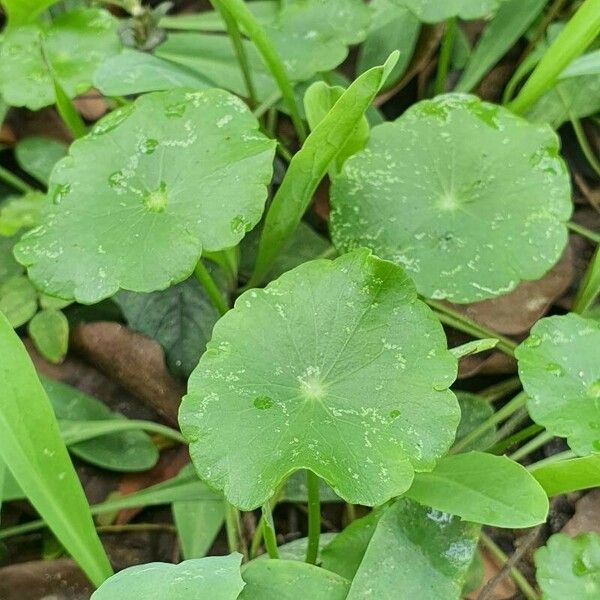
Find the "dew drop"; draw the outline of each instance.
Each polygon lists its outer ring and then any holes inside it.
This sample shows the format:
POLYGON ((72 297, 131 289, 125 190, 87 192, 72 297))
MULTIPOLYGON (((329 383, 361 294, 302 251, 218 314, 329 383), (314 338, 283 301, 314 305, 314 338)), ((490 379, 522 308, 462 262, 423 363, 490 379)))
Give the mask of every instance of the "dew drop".
POLYGON ((59 204, 68 194, 70 192, 71 188, 70 184, 64 184, 60 185, 57 185, 53 191, 52 200, 55 204, 59 204))
POLYGON ((139 146, 140 151, 144 154, 149 155, 153 154, 159 144, 158 140, 149 138, 142 140, 139 146))
POLYGON ((559 377, 565 374, 562 368, 559 364, 555 363, 547 363, 544 368, 548 372, 554 376, 559 377))
POLYGON ((582 576, 586 574, 587 574, 588 570, 587 567, 584 562, 581 558, 578 558, 574 561, 573 566, 573 573, 578 576, 582 576))
POLYGON ((244 233, 248 230, 250 223, 241 215, 237 215, 232 219, 230 223, 231 231, 235 234, 240 234, 244 233))
POLYGON ((447 385, 441 384, 435 384, 434 383, 433 388, 435 391, 445 391, 448 389, 447 385))
POLYGON ((525 340, 524 344, 526 347, 533 348, 539 347, 541 344, 541 338, 537 335, 533 334, 525 340))
POLYGON ((587 394, 589 397, 596 398, 600 398, 600 379, 598 379, 590 384, 587 388, 587 394))
POLYGON ((253 402, 254 407, 260 410, 270 409, 273 405, 273 399, 268 396, 262 395, 256 397, 253 402))
POLYGON ((395 409, 391 411, 390 410, 389 416, 391 419, 395 419, 399 417, 401 413, 400 412, 399 410, 395 409))
POLYGON ((166 107, 164 113, 166 117, 171 118, 178 118, 183 116, 186 110, 187 106, 188 105, 184 102, 181 103, 173 104, 166 107))

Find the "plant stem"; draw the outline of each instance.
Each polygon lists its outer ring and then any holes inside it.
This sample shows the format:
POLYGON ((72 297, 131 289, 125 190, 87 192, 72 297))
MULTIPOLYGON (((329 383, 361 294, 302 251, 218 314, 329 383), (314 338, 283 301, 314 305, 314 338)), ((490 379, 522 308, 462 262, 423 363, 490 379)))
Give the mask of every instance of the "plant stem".
POLYGON ((527 400, 527 395, 523 392, 518 394, 504 406, 497 411, 485 421, 460 440, 451 448, 450 453, 453 454, 458 453, 473 442, 481 437, 484 433, 497 424, 510 416, 525 404, 527 400))
POLYGON ((165 523, 127 523, 129 524, 96 526, 96 530, 100 533, 123 533, 145 531, 159 531, 173 533, 178 532, 175 526, 165 523))
POLYGON ((279 558, 277 543, 274 526, 270 501, 267 501, 262 508, 264 518, 261 521, 261 528, 266 550, 271 559, 275 559, 279 558))
POLYGON ((600 244, 600 235, 574 222, 567 222, 567 227, 573 232, 578 234, 592 242, 596 244, 600 244))
POLYGON ((260 118, 277 104, 281 100, 282 96, 280 89, 275 91, 275 92, 254 109, 253 113, 256 118, 260 118))
POLYGON ((521 383, 519 377, 512 377, 506 380, 490 386, 479 392, 478 394, 489 402, 492 403, 502 398, 506 395, 521 388, 521 383))
POLYGON ((222 295, 217 285, 207 269, 206 268, 201 260, 199 260, 194 271, 194 275, 205 290, 213 304, 222 316, 223 315, 228 312, 229 308, 222 295))
POLYGON ((308 543, 306 555, 306 563, 315 564, 318 556, 321 525, 320 499, 319 494, 319 479, 317 475, 310 470, 306 471, 307 478, 308 500, 308 543))
POLYGON ((445 84, 449 68, 457 27, 457 20, 455 17, 447 20, 445 26, 440 52, 434 89, 436 95, 444 93, 445 89, 445 84))
POLYGON ((553 455, 549 457, 536 462, 526 467, 529 470, 534 470, 540 467, 544 466, 565 460, 569 460, 578 456, 571 450, 567 450, 553 455))
POLYGON ((504 454, 507 449, 535 435, 543 430, 543 427, 536 424, 533 424, 507 438, 498 442, 486 450, 487 452, 498 455, 504 454))
POLYGON ((283 63, 262 26, 246 5, 243 0, 223 0, 231 15, 244 29, 248 37, 252 40, 278 85, 285 103, 288 109, 299 139, 302 144, 306 138, 306 130, 298 110, 292 85, 288 77, 283 63))
POLYGON ((426 303, 435 310, 437 315, 441 322, 454 328, 480 339, 495 338, 499 340, 496 348, 502 351, 510 357, 514 357, 514 350, 517 344, 511 340, 479 324, 442 303, 434 300, 426 299, 426 303))
MULTIPOLYGON (((532 587, 523 575, 515 566, 510 568, 510 575, 525 597, 529 600, 539 600, 539 596, 532 587)), ((493 541, 489 536, 482 532, 480 538, 482 543, 488 551, 497 562, 499 567, 504 565, 509 561, 508 557, 493 541)))
POLYGON ((27 193, 36 189, 4 167, 0 165, 0 180, 4 182, 9 185, 15 189, 24 193, 27 193))
POLYGON ((552 87, 560 74, 568 64, 585 50, 600 32, 600 0, 585 0, 548 49, 530 76, 517 96, 508 106, 515 113, 522 114, 546 92, 552 87))
MULTIPOLYGON (((600 163, 594 154, 593 150, 590 146, 586 135, 579 119, 570 114, 570 120, 578 142, 583 153, 590 166, 600 178, 600 163)), ((556 89, 558 90, 558 85, 556 89)))
POLYGON ((542 431, 541 433, 520 448, 508 457, 516 461, 523 458, 532 452, 536 450, 552 439, 554 435, 546 431, 542 431))
POLYGON ((222 0, 210 0, 211 4, 220 14, 224 22, 235 52, 246 87, 250 108, 254 108, 258 104, 257 97, 252 75, 242 37, 236 20, 224 5, 222 0))
POLYGON ((567 0, 554 0, 552 5, 534 31, 527 46, 518 60, 517 64, 521 64, 529 55, 539 42, 547 28, 558 15, 563 6, 567 0))
POLYGON ((245 559, 247 559, 247 549, 246 549, 242 539, 239 513, 238 509, 231 504, 226 500, 224 500, 225 506, 225 522, 226 534, 229 551, 232 552, 241 551, 245 559))
POLYGON ((590 307, 600 292, 600 246, 598 246, 587 268, 582 281, 577 292, 576 297, 573 304, 572 311, 576 313, 582 313, 590 307))

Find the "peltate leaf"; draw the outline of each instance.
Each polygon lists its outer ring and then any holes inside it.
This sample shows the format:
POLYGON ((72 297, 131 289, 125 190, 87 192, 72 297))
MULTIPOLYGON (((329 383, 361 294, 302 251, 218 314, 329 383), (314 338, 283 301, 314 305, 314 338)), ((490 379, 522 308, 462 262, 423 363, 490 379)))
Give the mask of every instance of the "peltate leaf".
POLYGON ((401 268, 361 250, 330 261, 311 261, 285 274, 262 290, 251 290, 239 297, 234 308, 218 322, 206 350, 191 378, 180 412, 180 423, 200 477, 217 489, 223 489, 228 500, 242 509, 252 509, 264 503, 290 473, 303 468, 310 469, 331 485, 336 493, 349 502, 375 506, 403 492, 410 486, 415 471, 430 471, 453 440, 459 419, 458 401, 448 389, 456 374, 456 360, 448 350, 441 326, 429 309, 417 299, 414 287, 401 268))
POLYGON ((522 280, 539 279, 558 261, 566 244, 567 232, 565 224, 572 211, 569 176, 558 152, 558 138, 548 127, 532 125, 502 108, 464 94, 449 94, 416 104, 394 122, 374 127, 366 149, 346 161, 341 175, 333 183, 331 225, 334 244, 340 251, 366 245, 380 256, 403 265, 415 281, 418 291, 426 297, 467 303, 497 296, 510 291, 522 280))
POLYGON ((47 62, 51 65, 57 79, 66 94, 71 98, 88 90, 91 86, 94 71, 105 57, 118 51, 120 46, 117 34, 117 21, 109 12, 99 9, 80 9, 71 12, 59 14, 51 23, 37 22, 10 29, 5 34, 0 50, 0 91, 7 102, 13 106, 23 106, 35 110, 55 102, 55 89, 47 62))
POLYGON ((580 455, 584 455, 600 451, 600 408, 597 403, 600 396, 600 324, 597 320, 587 319, 575 314, 541 319, 532 329, 531 334, 516 350, 515 354, 518 360, 519 373, 523 386, 529 397, 528 410, 533 420, 542 425, 554 435, 567 438, 567 442, 573 451, 580 455))
POLYGON ((544 600, 563 600, 570 598, 581 600, 594 600, 600 597, 600 536, 596 533, 585 533, 572 538, 564 534, 560 533, 552 536, 544 547, 537 550, 534 557, 537 570, 536 577, 543 594, 544 600))
POLYGON ((140 97, 132 104, 113 112, 100 121, 89 135, 76 141, 67 156, 53 170, 49 192, 54 201, 43 225, 27 233, 14 250, 18 260, 29 267, 29 275, 39 288, 52 295, 85 303, 94 303, 111 296, 120 288, 141 292, 160 290, 185 279, 191 274, 203 250, 216 251, 236 245, 260 219, 272 170, 274 143, 257 131, 258 123, 241 100, 226 92, 214 89, 196 92, 180 89, 170 92, 157 92, 140 97))

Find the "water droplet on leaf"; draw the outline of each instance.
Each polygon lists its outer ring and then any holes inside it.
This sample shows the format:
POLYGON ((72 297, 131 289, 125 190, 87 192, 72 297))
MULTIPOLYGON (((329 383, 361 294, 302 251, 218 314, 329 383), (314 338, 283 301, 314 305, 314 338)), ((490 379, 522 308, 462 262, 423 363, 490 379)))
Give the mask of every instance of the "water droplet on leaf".
POLYGON ((262 410, 268 409, 273 406, 273 399, 268 396, 261 395, 255 398, 253 402, 255 408, 262 410))

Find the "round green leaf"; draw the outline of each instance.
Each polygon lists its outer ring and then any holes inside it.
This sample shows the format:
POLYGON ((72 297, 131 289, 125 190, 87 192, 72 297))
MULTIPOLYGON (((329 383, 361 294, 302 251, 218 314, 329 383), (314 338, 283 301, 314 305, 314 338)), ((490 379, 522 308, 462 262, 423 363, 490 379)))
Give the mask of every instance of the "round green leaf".
POLYGON ((459 17, 464 20, 470 20, 482 18, 490 16, 498 7, 501 0, 392 0, 397 4, 407 8, 413 12, 422 22, 431 23, 441 22, 453 17, 459 17))
POLYGON ((567 240, 566 222, 572 211, 569 176, 559 154, 559 138, 546 126, 532 125, 504 109, 468 95, 449 94, 415 104, 396 121, 374 127, 365 150, 349 159, 333 185, 331 224, 333 240, 338 249, 347 250, 360 246, 370 247, 380 256, 403 265, 415 281, 419 293, 427 297, 466 303, 493 297, 509 292, 522 280, 539 279, 559 260, 567 240))
POLYGON ((260 560, 249 563, 242 573, 246 586, 240 595, 238 600, 297 600, 302 597, 312 600, 345 600, 351 583, 337 574, 304 562, 293 560, 260 560))
POLYGON ((304 467, 322 477, 347 502, 376 506, 410 487, 415 471, 431 470, 453 441, 460 414, 456 398, 448 389, 456 375, 456 360, 447 349, 442 327, 430 310, 418 300, 413 285, 401 268, 361 250, 331 261, 319 260, 306 263, 287 273, 261 290, 250 290, 238 298, 235 307, 214 326, 213 337, 192 376, 180 413, 181 430, 190 442, 191 455, 201 478, 223 493, 235 506, 250 510, 266 502, 289 474, 304 467))
POLYGON ((59 83, 69 97, 73 97, 86 91, 91 87, 94 71, 105 57, 118 52, 120 46, 117 34, 117 21, 109 12, 99 9, 82 9, 58 15, 50 24, 41 21, 8 30, 5 34, 0 51, 0 92, 8 104, 37 110, 55 102, 55 94, 53 82, 46 60, 49 62, 59 83))
POLYGON ((568 598, 575 600, 595 600, 600 597, 600 536, 595 533, 581 534, 573 538, 561 533, 551 536, 546 545, 535 552, 535 563, 537 568, 536 577, 543 594, 544 600, 564 600, 568 598))
POLYGON ((23 269, 13 257, 13 247, 18 238, 16 236, 6 237, 0 234, 0 284, 1 284, 15 276, 19 275, 23 273, 23 269))
POLYGON ((40 353, 49 361, 53 363, 60 363, 64 358, 68 350, 69 328, 68 320, 62 312, 58 310, 47 309, 39 312, 32 318, 28 325, 28 332, 33 342, 40 353))
POLYGON ((103 118, 89 135, 76 141, 71 147, 69 155, 58 163, 52 174, 49 193, 55 201, 43 225, 29 232, 14 249, 18 260, 29 267, 30 278, 45 292, 63 298, 74 298, 82 303, 94 303, 111 296, 120 288, 141 292, 163 289, 188 277, 193 270, 203 250, 216 251, 236 245, 261 217, 271 175, 275 142, 258 133, 258 123, 241 100, 223 90, 213 89, 195 92, 180 89, 149 94, 103 118))
POLYGON ((160 600, 198 600, 202 598, 213 600, 236 600, 245 584, 240 575, 241 554, 234 553, 228 556, 214 556, 185 561, 177 565, 165 563, 151 563, 130 567, 107 579, 92 596, 91 600, 147 600, 151 598, 160 598, 160 600))
POLYGON ((565 437, 571 449, 581 456, 600 451, 600 322, 572 314, 541 319, 531 330, 531 335, 516 350, 520 378, 529 397, 528 410, 533 420, 542 425, 553 435, 565 437))
POLYGON ((24 324, 35 315, 37 308, 37 292, 27 277, 23 275, 10 278, 0 285, 0 310, 15 329, 24 324))
POLYGON ((32 136, 19 141, 15 147, 15 156, 21 168, 42 183, 47 186, 52 169, 57 162, 67 154, 67 145, 60 141, 50 138, 39 136, 32 136))

